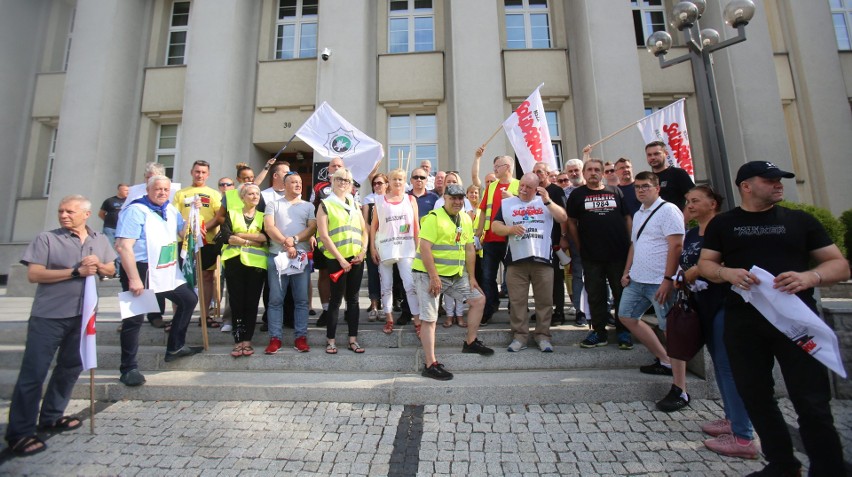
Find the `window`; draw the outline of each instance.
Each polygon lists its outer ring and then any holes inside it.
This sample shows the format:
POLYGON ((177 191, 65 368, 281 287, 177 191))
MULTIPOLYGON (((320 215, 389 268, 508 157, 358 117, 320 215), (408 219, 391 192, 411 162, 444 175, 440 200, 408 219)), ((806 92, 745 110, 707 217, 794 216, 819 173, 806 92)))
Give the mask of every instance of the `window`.
POLYGON ((390 0, 389 5, 388 35, 389 41, 388 52, 393 53, 401 53, 434 50, 434 13, 431 0, 390 0))
POLYGON ((52 180, 52 172, 55 161, 56 144, 58 133, 58 129, 54 129, 51 136, 49 152, 44 185, 44 190, 43 194, 45 198, 49 196, 52 180))
POLYGON ((665 31, 666 27, 664 12, 663 0, 629 0, 633 11, 634 28, 636 39, 636 44, 640 47, 645 46, 646 40, 651 34, 657 31, 665 31))
POLYGON ((155 153, 155 162, 162 164, 164 166, 166 174, 169 178, 174 178, 174 171, 178 164, 179 128, 179 124, 160 124, 158 132, 157 146, 155 153))
POLYGON ((172 6, 172 12, 169 25, 169 34, 166 55, 166 65, 184 65, 187 46, 188 25, 190 6, 190 2, 183 1, 181 2, 175 1, 172 6))
POLYGON ((76 12, 76 7, 71 12, 67 37, 66 43, 65 54, 63 65, 63 71, 67 71, 67 70, 71 48, 76 12))
POLYGON ((388 170, 399 168, 405 168, 408 173, 418 167, 421 161, 426 160, 431 161, 433 171, 438 171, 437 142, 437 124, 435 115, 410 114, 408 115, 393 115, 389 117, 388 148, 388 170))
POLYGON ((312 58, 317 57, 317 36, 318 0, 279 0, 275 59, 312 58))
POLYGON ((505 10, 506 38, 506 49, 545 48, 551 48, 550 38, 549 17, 547 0, 504 0, 505 10))
POLYGON ((559 118, 557 111, 546 111, 545 115, 551 139, 551 144, 553 149, 554 157, 557 168, 561 170, 563 163, 561 141, 559 118))
POLYGON ((841 50, 852 50, 852 23, 852 0, 829 0, 831 11, 838 47, 841 50))

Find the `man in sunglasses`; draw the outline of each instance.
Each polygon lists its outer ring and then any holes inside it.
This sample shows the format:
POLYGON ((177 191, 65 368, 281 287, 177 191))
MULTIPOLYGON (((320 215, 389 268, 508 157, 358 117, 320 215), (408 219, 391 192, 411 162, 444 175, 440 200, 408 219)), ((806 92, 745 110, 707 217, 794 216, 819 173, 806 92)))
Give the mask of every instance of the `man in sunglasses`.
POLYGON ((431 191, 427 190, 426 183, 428 179, 428 173, 422 168, 417 168, 412 173, 411 178, 412 190, 408 193, 416 198, 418 207, 419 219, 422 219, 427 213, 433 209, 435 204, 439 198, 437 194, 431 191))

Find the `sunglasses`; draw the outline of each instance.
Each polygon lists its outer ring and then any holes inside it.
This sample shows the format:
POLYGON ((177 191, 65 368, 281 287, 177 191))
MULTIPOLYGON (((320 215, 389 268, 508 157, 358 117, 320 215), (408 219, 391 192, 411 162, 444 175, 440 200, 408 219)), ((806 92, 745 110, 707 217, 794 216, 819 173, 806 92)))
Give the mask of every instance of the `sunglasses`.
POLYGON ((558 179, 557 183, 566 183, 570 181, 570 179, 565 178, 563 179, 558 179))
POLYGON ((425 176, 413 175, 412 178, 414 180, 425 180, 428 178, 425 176))
POLYGON ((603 172, 606 174, 615 173, 615 170, 613 169, 607 169, 603 172))
POLYGON ((233 187, 234 185, 233 183, 227 182, 222 182, 218 183, 219 188, 220 187, 233 187))
POLYGON ((372 186, 376 187, 375 186, 385 185, 387 183, 382 181, 376 181, 378 182, 374 182, 373 181, 372 186))

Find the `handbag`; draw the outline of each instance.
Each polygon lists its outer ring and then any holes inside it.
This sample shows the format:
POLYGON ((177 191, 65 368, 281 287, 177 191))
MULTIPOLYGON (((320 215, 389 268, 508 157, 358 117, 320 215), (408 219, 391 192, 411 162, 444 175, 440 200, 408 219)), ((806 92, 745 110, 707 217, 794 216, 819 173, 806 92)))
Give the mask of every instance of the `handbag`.
POLYGON ((694 305, 694 301, 689 290, 683 286, 678 292, 675 303, 666 316, 667 354, 670 358, 688 361, 694 357, 705 343, 698 312, 694 305))

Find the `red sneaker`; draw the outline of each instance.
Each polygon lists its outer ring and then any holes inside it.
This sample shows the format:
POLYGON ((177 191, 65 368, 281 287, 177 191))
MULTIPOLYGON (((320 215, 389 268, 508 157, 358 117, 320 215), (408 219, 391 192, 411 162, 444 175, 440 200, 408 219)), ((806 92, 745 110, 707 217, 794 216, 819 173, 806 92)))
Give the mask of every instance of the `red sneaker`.
POLYGON ((310 348, 308 344, 307 345, 307 340, 305 336, 300 337, 296 338, 295 342, 294 347, 298 352, 309 352, 310 348))
POLYGON ((282 345, 281 340, 274 337, 270 339, 269 345, 265 348, 265 354, 269 355, 274 354, 278 352, 282 345))

